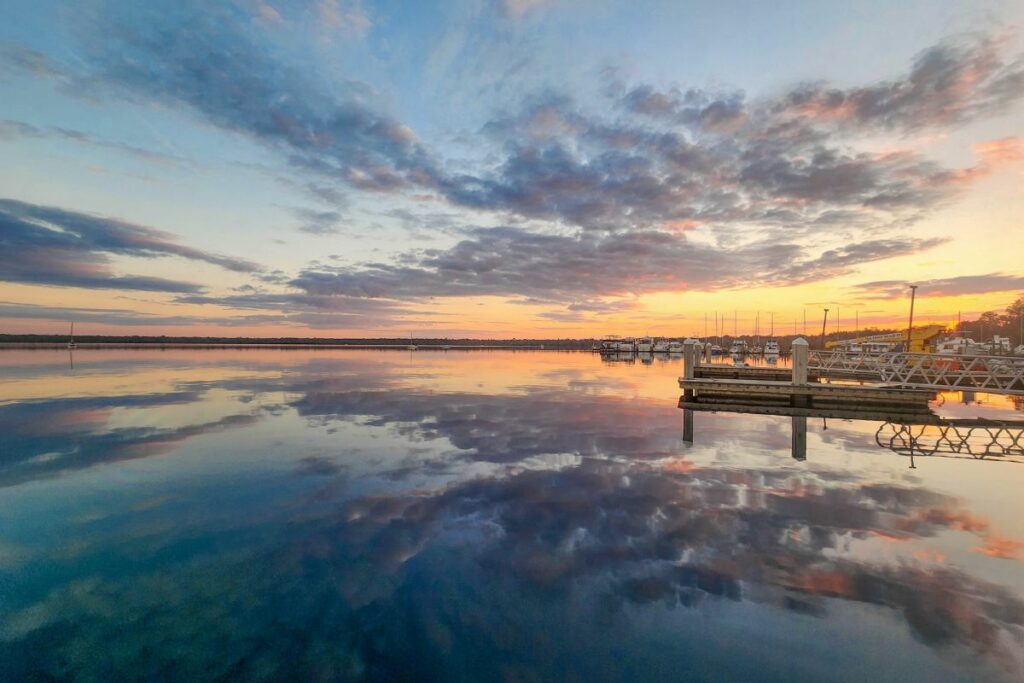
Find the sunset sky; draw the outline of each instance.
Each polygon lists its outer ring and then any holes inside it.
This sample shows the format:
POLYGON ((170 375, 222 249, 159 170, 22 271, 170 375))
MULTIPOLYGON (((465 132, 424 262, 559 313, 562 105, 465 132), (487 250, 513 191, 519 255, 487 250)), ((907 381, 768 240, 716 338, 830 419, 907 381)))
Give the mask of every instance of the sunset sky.
POLYGON ((359 0, 175 2, 5 0, 0 32, 0 332, 64 332, 72 319, 81 334, 149 334, 440 337, 587 337, 611 334, 699 335, 716 312, 749 334, 756 314, 787 335, 829 306, 845 328, 905 321, 908 281, 920 284, 915 320, 946 322, 1006 306, 1024 292, 1024 10, 1021 2, 640 2, 549 0, 379 3, 359 0))

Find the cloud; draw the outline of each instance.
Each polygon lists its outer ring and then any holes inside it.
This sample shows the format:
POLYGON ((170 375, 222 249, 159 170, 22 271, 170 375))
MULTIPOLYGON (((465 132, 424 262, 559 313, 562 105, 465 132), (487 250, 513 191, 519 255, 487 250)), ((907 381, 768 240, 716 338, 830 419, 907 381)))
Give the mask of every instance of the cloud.
POLYGON ((991 167, 996 167, 1006 164, 1016 163, 1024 160, 1024 138, 1018 137, 1006 137, 999 139, 986 141, 972 145, 972 150, 981 157, 983 163, 991 167))
POLYGON ((960 276, 919 281, 899 280, 890 280, 866 282, 856 285, 857 289, 869 298, 889 299, 906 297, 908 284, 918 284, 920 294, 935 297, 947 297, 1024 290, 1024 276, 998 273, 960 276))
POLYGON ((224 316, 161 315, 133 311, 128 309, 100 308, 58 307, 0 301, 0 319, 19 319, 57 321, 73 320, 77 322, 126 327, 150 327, 154 326, 173 327, 208 326, 252 326, 278 324, 290 322, 291 318, 283 314, 224 316))
POLYGON ((936 240, 885 239, 852 244, 808 258, 797 244, 773 241, 763 241, 726 249, 693 241, 685 236, 661 231, 639 231, 602 235, 586 233, 575 236, 543 235, 519 228, 472 229, 467 238, 450 248, 404 253, 395 264, 380 263, 351 267, 323 267, 304 270, 290 284, 311 295, 416 300, 431 298, 488 295, 526 298, 530 300, 565 303, 581 312, 580 302, 605 297, 691 289, 710 290, 765 284, 784 285, 845 274, 858 264, 932 248, 936 240))
POLYGON ((326 211, 320 211, 304 208, 295 208, 291 211, 301 221, 298 230, 313 235, 322 235, 337 234, 339 230, 339 224, 342 217, 340 212, 332 210, 326 211))
POLYGON ((545 5, 550 3, 551 0, 499 0, 503 11, 506 17, 515 20, 521 19, 522 17, 531 12, 539 9, 545 5))
POLYGON ((255 272, 259 267, 248 261, 210 253, 174 242, 170 234, 115 219, 0 198, 0 280, 25 283, 92 288, 130 289, 171 292, 197 292, 202 289, 196 284, 151 277, 114 275, 110 270, 109 257, 113 255, 148 258, 171 256, 210 263, 236 272, 255 272))
MULTIPOLYGON (((327 88, 317 82, 309 70, 293 67, 278 59, 242 5, 182 2, 170 8, 153 6, 115 7, 105 14, 103 36, 93 36, 87 47, 87 66, 79 80, 119 92, 128 97, 154 100, 175 107, 185 106, 221 128, 243 134, 283 152, 293 165, 342 180, 355 187, 380 191, 434 186, 439 171, 413 133, 403 124, 375 110, 366 100, 366 87, 354 82, 343 83, 340 88, 327 88)), ((321 22, 337 25, 356 22, 356 14, 338 2, 320 2, 321 22)))
MULTIPOLYGON (((1019 139, 1009 138, 977 145, 978 166, 952 168, 911 150, 868 152, 860 146, 868 135, 959 125, 1003 112, 1021 97, 1024 63, 1001 37, 949 38, 919 55, 902 77, 848 89, 815 82, 751 100, 741 91, 666 88, 616 81, 608 90, 611 103, 582 106, 563 92, 537 92, 482 126, 476 160, 443 159, 380 105, 371 86, 351 80, 321 80, 322 73, 287 61, 272 32, 301 14, 341 5, 259 6, 186 2, 168 6, 112 3, 83 45, 82 62, 73 69, 78 87, 188 110, 208 123, 264 144, 301 172, 293 186, 328 204, 328 210, 296 209, 303 232, 327 235, 337 230, 346 198, 335 186, 370 192, 402 192, 421 201, 447 201, 464 219, 453 229, 442 212, 420 221, 417 229, 431 233, 459 231, 460 242, 446 249, 405 252, 393 261, 337 269, 312 264, 289 281, 301 293, 326 297, 422 300, 433 297, 494 295, 571 304, 616 296, 683 289, 717 289, 754 284, 790 284, 848 273, 859 264, 934 247, 934 240, 915 243, 901 236, 909 226, 952 199, 976 179, 1021 156, 1019 139), (473 212, 485 212, 512 226, 487 230, 462 227, 473 212)), ((523 16, 536 2, 502 4, 508 16, 523 16)), ((586 311, 551 312, 567 320, 586 311)), ((39 62, 22 54, 19 65, 39 62)), ((406 225, 417 222, 394 213, 406 225)))
POLYGON ((22 122, 10 120, 0 120, 0 140, 21 138, 38 139, 51 139, 74 142, 125 153, 146 161, 168 163, 183 163, 187 160, 180 157, 123 143, 106 140, 82 131, 50 126, 44 127, 38 127, 22 122))
MULTIPOLYGON (((871 154, 847 148, 834 123, 842 117, 845 127, 947 125, 998 113, 1021 96, 1022 59, 1006 57, 1007 41, 989 37, 945 41, 922 54, 903 79, 847 91, 805 85, 785 94, 749 104, 741 91, 661 90, 642 84, 623 90, 619 108, 630 116, 596 115, 578 108, 564 93, 532 96, 519 113, 489 122, 484 128, 496 144, 497 164, 468 164, 462 173, 435 157, 410 129, 373 106, 367 85, 348 80, 328 85, 282 60, 244 7, 187 2, 168 8, 114 6, 101 38, 88 42, 82 80, 134 97, 186 107, 217 126, 249 136, 277 150, 296 167, 363 190, 429 192, 462 207, 608 230, 657 227, 666 223, 727 226, 746 224, 805 228, 837 214, 857 217, 858 225, 881 229, 916 218, 958 191, 957 173, 915 154, 871 154), (809 115, 810 108, 829 108, 829 117, 809 115)), ((518 16, 536 3, 505 4, 506 11, 518 16)))
POLYGON ((1004 112, 1024 93, 1024 59, 1020 56, 1006 57, 1007 36, 974 35, 948 39, 918 54, 909 72, 902 78, 873 85, 846 89, 830 88, 822 84, 809 84, 796 88, 775 104, 778 112, 827 124, 850 127, 913 131, 923 128, 955 125, 1004 112))
MULTIPOLYGON (((413 323, 427 328, 438 323, 439 314, 429 310, 413 309, 391 301, 361 298, 317 297, 299 293, 270 294, 262 293, 228 295, 219 297, 195 293, 184 293, 175 298, 175 303, 207 305, 260 312, 247 314, 177 315, 154 314, 118 308, 92 308, 49 306, 0 301, 0 319, 19 320, 67 321, 124 327, 246 327, 287 325, 321 329, 356 328, 364 330, 403 327, 413 323)), ((165 287, 158 291, 175 291, 165 287)))
POLYGON ((362 38, 372 26, 372 22, 361 1, 357 0, 320 0, 314 4, 318 26, 328 35, 340 35, 344 37, 362 38))
POLYGON ((16 74, 27 73, 40 78, 48 78, 59 79, 64 78, 68 75, 65 70, 43 53, 23 45, 7 44, 0 47, 0 73, 16 74))

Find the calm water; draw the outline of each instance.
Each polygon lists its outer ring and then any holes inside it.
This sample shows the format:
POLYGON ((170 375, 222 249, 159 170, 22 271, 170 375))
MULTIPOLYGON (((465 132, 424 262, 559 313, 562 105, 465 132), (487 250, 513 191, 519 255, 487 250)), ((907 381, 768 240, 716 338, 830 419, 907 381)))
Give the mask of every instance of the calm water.
MULTIPOLYGON (((496 680, 1020 681, 1024 671, 1024 464, 952 458, 908 458, 875 445, 879 423, 810 419, 806 461, 791 458, 790 419, 759 415, 696 413, 693 444, 683 442, 676 362, 605 363, 587 352, 75 351, 72 368, 66 351, 0 351, 0 680, 496 680)), ((965 405, 951 393, 936 410, 947 416, 1024 419, 1008 399, 981 396, 982 404, 965 405)))

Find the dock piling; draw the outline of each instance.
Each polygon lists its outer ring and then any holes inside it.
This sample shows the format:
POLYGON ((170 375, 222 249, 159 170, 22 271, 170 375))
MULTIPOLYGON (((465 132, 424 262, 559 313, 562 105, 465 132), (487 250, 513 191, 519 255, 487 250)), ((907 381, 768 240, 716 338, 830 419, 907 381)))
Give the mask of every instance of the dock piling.
MULTIPOLYGON (((683 355, 684 371, 683 378, 686 380, 693 380, 695 377, 695 370, 699 360, 698 351, 695 344, 690 340, 683 342, 683 355)), ((692 398, 693 393, 692 390, 684 390, 684 394, 692 398)))
POLYGON ((807 341, 800 336, 791 343, 792 363, 792 384, 797 385, 802 385, 807 384, 808 380, 809 345, 807 341))
MULTIPOLYGON (((809 344, 805 339, 799 337, 791 343, 792 365, 792 369, 791 384, 798 386, 807 385, 808 379, 809 344)), ((806 407, 809 403, 809 397, 801 395, 794 395, 792 398, 794 407, 806 407)))
POLYGON ((791 454, 793 459, 799 461, 805 461, 807 458, 807 417, 794 415, 791 419, 792 425, 792 439, 791 454))

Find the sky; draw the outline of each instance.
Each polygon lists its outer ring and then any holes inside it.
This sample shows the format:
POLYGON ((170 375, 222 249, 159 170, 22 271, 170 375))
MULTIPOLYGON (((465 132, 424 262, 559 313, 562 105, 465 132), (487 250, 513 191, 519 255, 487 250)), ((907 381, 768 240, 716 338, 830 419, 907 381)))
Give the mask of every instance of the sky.
POLYGON ((725 332, 800 332, 830 307, 830 327, 899 325, 906 319, 908 283, 919 284, 914 320, 945 323, 1003 308, 1024 292, 1024 5, 1016 1, 817 3, 519 0, 391 3, 354 0, 80 1, 6 0, 0 35, 0 333, 63 333, 74 320, 78 334, 426 337, 592 337, 606 334, 701 335, 723 317, 725 332))

